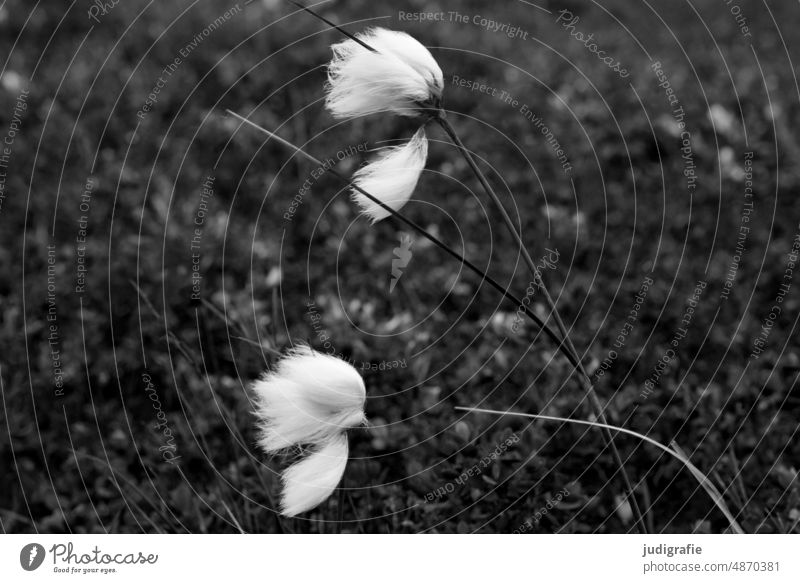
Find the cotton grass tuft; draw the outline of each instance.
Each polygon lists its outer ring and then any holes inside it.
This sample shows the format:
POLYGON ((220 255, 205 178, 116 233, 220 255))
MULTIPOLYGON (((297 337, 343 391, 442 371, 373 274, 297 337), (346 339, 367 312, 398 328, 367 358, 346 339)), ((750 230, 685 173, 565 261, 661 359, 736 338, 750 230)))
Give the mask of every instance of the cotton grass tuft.
POLYGON ((364 409, 366 393, 362 378, 354 367, 340 359, 317 352, 306 346, 301 346, 292 351, 280 361, 274 371, 266 374, 251 387, 256 400, 259 436, 258 444, 267 453, 274 454, 299 446, 303 447, 302 458, 284 472, 281 513, 289 517, 309 510, 329 497, 342 477, 348 456, 346 430, 366 424, 364 409))
MULTIPOLYGON (((372 160, 354 174, 353 183, 369 193, 393 210, 398 211, 410 200, 427 160, 428 144, 424 129, 420 128, 408 142, 400 146, 394 146, 381 149, 372 160)), ((374 223, 390 216, 389 212, 357 190, 353 188, 352 197, 362 210, 374 223)))
POLYGON ((345 470, 349 452, 347 436, 342 433, 334 437, 328 442, 318 446, 308 455, 298 462, 290 466, 283 474, 283 494, 281 502, 281 513, 286 516, 293 516, 307 511, 317 506, 329 497, 341 480, 345 470))

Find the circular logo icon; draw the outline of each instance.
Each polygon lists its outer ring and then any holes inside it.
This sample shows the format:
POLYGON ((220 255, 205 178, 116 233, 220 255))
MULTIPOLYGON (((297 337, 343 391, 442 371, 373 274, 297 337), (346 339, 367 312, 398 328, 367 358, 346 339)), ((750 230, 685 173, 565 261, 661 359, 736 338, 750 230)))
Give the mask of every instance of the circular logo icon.
POLYGON ((38 568, 43 562, 45 558, 45 550, 42 545, 35 543, 30 543, 23 547, 20 553, 20 563, 23 569, 27 571, 32 571, 38 568))

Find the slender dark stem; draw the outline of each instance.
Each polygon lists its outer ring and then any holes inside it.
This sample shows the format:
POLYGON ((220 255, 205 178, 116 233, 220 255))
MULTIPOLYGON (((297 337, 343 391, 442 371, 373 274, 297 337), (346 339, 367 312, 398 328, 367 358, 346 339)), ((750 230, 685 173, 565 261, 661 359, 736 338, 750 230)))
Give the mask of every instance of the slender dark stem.
POLYGON ((337 517, 337 521, 335 529, 335 534, 341 534, 343 522, 344 522, 345 493, 346 481, 346 472, 344 473, 338 488, 337 517))
MULTIPOLYGON (((414 230, 451 256, 463 264, 520 309, 546 334, 567 357, 572 366, 577 366, 576 360, 567 351, 563 350, 563 340, 532 311, 520 300, 494 279, 471 262, 413 221, 390 207, 331 167, 328 172, 340 179, 391 214, 396 219, 414 230)), ((282 145, 301 155, 320 167, 324 166, 323 162, 314 156, 274 133, 258 125, 246 118, 230 110, 226 110, 227 113, 274 139, 282 145)))
MULTIPOLYGON (((603 406, 581 361, 580 357, 569 336, 568 331, 542 278, 540 271, 534 262, 512 220, 471 153, 465 146, 452 125, 442 113, 434 118, 440 125, 464 158, 501 215, 508 230, 514 239, 533 278, 535 283, 541 290, 564 341, 561 345, 565 353, 571 353, 573 363, 579 373, 578 377, 583 389, 587 392, 590 402, 598 418, 603 424, 607 424, 603 406)), ((613 441, 614 437, 609 429, 604 429, 603 434, 606 442, 616 460, 637 519, 637 525, 641 532, 647 534, 647 529, 630 480, 625 469, 621 456, 613 441)))
POLYGON ((376 52, 378 51, 357 37, 335 23, 329 20, 310 8, 294 0, 287 0, 293 5, 307 12, 338 31, 345 36, 349 38, 368 50, 372 52, 376 52))

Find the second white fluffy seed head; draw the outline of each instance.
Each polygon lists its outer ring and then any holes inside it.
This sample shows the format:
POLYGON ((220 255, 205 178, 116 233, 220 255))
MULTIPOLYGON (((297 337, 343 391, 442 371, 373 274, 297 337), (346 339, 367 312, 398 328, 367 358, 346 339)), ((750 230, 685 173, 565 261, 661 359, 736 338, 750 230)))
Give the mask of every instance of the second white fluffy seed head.
MULTIPOLYGON (((428 144, 424 128, 420 128, 409 141, 402 145, 384 148, 378 151, 374 158, 354 174, 352 182, 395 211, 400 210, 411 198, 427 160, 428 144)), ((388 217, 392 214, 357 190, 352 189, 352 198, 373 223, 388 217)))

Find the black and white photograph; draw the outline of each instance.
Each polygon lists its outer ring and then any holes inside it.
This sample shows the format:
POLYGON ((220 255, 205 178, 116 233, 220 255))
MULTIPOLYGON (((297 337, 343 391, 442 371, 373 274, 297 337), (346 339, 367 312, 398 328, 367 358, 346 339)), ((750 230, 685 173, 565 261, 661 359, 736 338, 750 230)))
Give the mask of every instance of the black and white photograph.
POLYGON ((605 580, 800 581, 800 478, 800 1, 789 0, 0 0, 0 362, 0 533, 0 575, 6 581, 244 576, 405 581, 422 573, 461 581, 556 576, 605 580))

